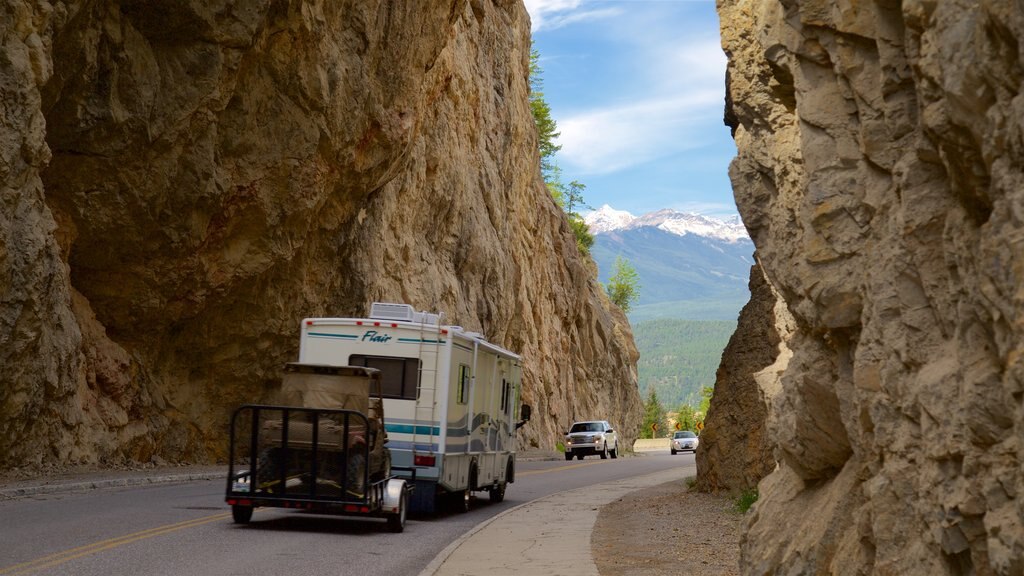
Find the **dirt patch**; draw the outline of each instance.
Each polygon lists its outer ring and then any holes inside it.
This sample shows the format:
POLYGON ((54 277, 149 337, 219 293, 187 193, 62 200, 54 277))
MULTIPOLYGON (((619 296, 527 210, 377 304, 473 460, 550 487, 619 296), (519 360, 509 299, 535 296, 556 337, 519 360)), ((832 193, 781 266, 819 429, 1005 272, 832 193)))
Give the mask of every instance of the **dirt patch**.
POLYGON ((681 574, 700 576, 739 576, 739 541, 742 516, 733 510, 734 502, 730 498, 691 491, 683 479, 631 493, 601 508, 591 539, 593 558, 601 576, 677 576, 681 574))

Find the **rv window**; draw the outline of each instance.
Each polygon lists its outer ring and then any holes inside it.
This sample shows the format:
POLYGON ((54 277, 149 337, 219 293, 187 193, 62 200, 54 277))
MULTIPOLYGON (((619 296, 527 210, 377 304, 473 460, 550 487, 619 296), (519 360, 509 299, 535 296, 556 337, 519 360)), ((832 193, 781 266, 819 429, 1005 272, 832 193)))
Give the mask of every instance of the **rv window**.
POLYGON ((419 360, 415 358, 403 358, 356 355, 352 355, 349 360, 350 365, 376 368, 382 371, 382 384, 383 396, 387 398, 416 400, 419 365, 419 360))
POLYGON ((468 396, 470 379, 469 366, 460 363, 459 370, 459 377, 457 395, 457 402, 460 404, 466 404, 468 400, 468 396))

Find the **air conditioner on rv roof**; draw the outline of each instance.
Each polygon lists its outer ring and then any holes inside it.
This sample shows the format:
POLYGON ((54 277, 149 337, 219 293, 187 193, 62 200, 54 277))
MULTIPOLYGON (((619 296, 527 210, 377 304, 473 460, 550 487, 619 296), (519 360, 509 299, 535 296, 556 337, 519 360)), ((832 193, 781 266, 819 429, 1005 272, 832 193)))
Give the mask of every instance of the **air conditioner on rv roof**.
POLYGON ((412 306, 404 304, 373 302, 371 306, 370 317, 374 319, 404 321, 409 322, 413 321, 413 317, 415 312, 412 306))
POLYGON ((374 302, 371 306, 371 310, 370 317, 374 319, 398 321, 420 323, 428 325, 438 325, 440 322, 440 315, 438 314, 423 312, 416 312, 411 305, 403 304, 374 302))

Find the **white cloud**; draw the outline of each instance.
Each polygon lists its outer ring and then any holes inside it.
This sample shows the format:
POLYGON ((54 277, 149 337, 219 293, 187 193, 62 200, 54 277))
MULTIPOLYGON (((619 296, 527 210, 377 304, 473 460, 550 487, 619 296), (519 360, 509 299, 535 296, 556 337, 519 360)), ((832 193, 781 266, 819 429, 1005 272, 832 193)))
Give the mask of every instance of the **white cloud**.
POLYGON ((589 8, 582 8, 583 0, 524 0, 527 10, 531 17, 531 31, 536 32, 542 30, 551 30, 563 27, 570 24, 613 17, 622 13, 622 9, 615 7, 589 8))
POLYGON ((692 91, 681 97, 651 100, 591 110, 559 120, 558 127, 561 134, 557 142, 563 146, 557 158, 565 161, 567 167, 585 174, 607 174, 685 150, 699 147, 702 143, 701 131, 707 127, 709 117, 719 124, 723 99, 721 90, 692 91))

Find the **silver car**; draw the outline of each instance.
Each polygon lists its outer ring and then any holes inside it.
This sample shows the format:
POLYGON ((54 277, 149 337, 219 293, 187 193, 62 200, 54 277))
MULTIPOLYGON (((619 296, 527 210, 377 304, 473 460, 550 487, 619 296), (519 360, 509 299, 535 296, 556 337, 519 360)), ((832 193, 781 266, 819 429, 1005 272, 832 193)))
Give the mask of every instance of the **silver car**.
POLYGON ((675 431, 671 443, 671 454, 674 455, 682 451, 689 451, 695 453, 699 443, 699 438, 693 431, 675 431))
POLYGON ((618 456, 617 435, 611 425, 606 421, 581 421, 573 424, 565 436, 565 460, 571 460, 575 454, 577 459, 582 460, 584 456, 598 454, 602 459, 606 459, 609 455, 614 459, 618 456))

